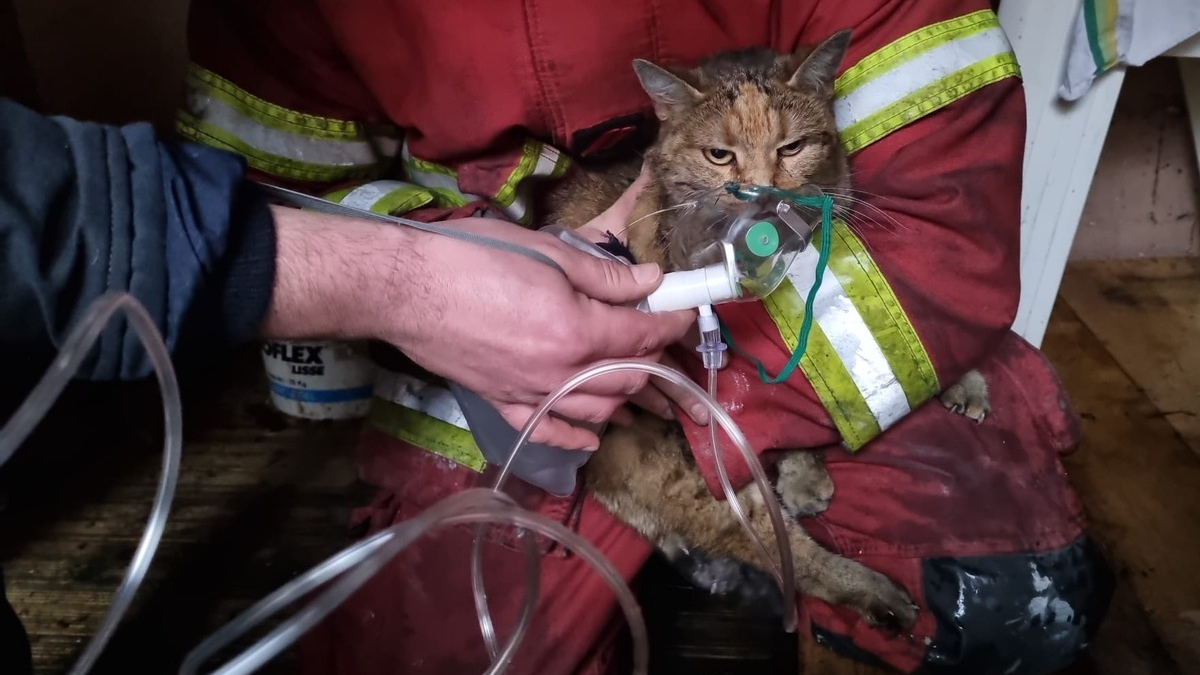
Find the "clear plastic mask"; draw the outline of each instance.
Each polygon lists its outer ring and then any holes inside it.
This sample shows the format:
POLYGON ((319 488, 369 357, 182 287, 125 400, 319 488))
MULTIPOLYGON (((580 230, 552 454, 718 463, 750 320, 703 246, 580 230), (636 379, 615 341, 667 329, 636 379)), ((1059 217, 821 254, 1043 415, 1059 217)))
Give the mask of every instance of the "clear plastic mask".
POLYGON ((750 301, 766 297, 780 286, 797 254, 805 250, 811 242, 815 231, 813 223, 821 223, 822 210, 819 205, 823 199, 814 187, 798 193, 765 186, 730 184, 725 189, 744 204, 730 217, 723 218, 719 239, 701 250, 695 259, 722 260, 734 271, 741 294, 740 300, 750 301))

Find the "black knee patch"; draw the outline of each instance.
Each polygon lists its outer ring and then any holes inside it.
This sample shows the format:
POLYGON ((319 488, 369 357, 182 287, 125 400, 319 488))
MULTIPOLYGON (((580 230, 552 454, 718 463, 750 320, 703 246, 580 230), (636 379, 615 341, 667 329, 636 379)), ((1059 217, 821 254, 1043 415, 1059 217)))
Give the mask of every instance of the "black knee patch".
POLYGON ((773 576, 754 566, 733 558, 712 556, 702 551, 692 549, 685 553, 680 553, 667 558, 671 567, 693 586, 730 600, 738 607, 766 616, 782 618, 784 609, 783 597, 773 576))
MULTIPOLYGON (((1093 541, 1084 536, 1063 549, 1040 553, 977 557, 933 558, 923 561, 925 603, 936 620, 936 635, 927 648, 924 665, 916 671, 922 675, 1050 675, 1072 664, 1095 636, 1107 612, 1114 588, 1114 575, 1093 541)), ((814 638, 842 656, 876 664, 878 659, 843 637, 814 626, 814 638)))

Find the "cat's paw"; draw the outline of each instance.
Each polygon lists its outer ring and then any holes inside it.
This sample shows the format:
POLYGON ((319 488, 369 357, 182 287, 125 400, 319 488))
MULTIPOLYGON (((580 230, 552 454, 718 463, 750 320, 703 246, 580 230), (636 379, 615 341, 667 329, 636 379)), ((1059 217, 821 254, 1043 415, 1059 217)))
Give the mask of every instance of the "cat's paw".
POLYGON ((940 398, 943 405, 953 413, 961 414, 981 424, 991 411, 990 400, 986 380, 978 371, 972 370, 963 376, 961 380, 943 392, 940 398))
POLYGON ((810 517, 823 512, 828 508, 834 492, 834 484, 819 454, 805 451, 795 451, 788 454, 779 461, 776 488, 785 511, 791 518, 810 517))
POLYGON ((854 581, 850 585, 850 599, 846 604, 860 613, 869 625, 893 631, 900 631, 910 629, 916 620, 919 608, 902 588, 885 576, 858 563, 846 559, 842 559, 851 566, 859 568, 853 572, 854 581))

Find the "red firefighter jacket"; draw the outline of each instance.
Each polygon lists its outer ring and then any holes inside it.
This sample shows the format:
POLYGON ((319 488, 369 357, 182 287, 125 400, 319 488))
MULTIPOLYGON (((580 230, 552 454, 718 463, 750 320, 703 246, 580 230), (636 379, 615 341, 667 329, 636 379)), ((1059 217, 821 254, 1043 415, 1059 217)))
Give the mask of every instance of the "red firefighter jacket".
MULTIPOLYGON (((1019 298, 1020 195, 1025 113, 1019 68, 986 1, 847 0, 795 3, 772 0, 646 0, 641 2, 481 0, 436 3, 411 0, 199 0, 193 8, 188 98, 178 113, 178 130, 188 137, 244 154, 259 177, 300 187, 352 206, 431 219, 473 214, 481 205, 521 223, 535 223, 536 185, 563 175, 573 162, 630 151, 653 134, 651 105, 634 76, 630 60, 645 57, 663 65, 688 64, 714 51, 753 46, 790 50, 850 26, 854 36, 837 82, 837 118, 863 208, 830 230, 833 254, 814 311, 814 329, 799 369, 785 384, 764 385, 750 360, 737 355, 719 378, 719 397, 759 452, 791 448, 824 449, 838 491, 828 512, 804 524, 821 542, 893 576, 924 606, 934 604, 927 563, 931 557, 1023 553, 1063 548, 1082 536, 1082 517, 1057 459, 1077 443, 1076 425, 1052 369, 1037 351, 1009 331, 1019 298), (933 397, 976 366, 990 379, 994 411, 982 426, 947 412, 933 397)), ((767 301, 717 308, 737 349, 777 375, 795 347, 816 246, 767 301)), ((897 667, 913 670, 933 649, 921 638, 943 634, 936 616, 924 611, 911 639, 888 639, 845 610, 811 603, 812 620, 897 667)), ((450 485, 486 484, 477 453, 441 448, 464 473, 419 485, 390 473, 378 481, 435 499, 450 485)), ((706 429, 684 422, 687 437, 715 495, 720 495, 706 429)), ((748 483, 749 473, 728 441, 723 448, 736 485, 748 483)), ((419 433, 376 423, 406 443, 431 448, 419 433)), ((540 508, 563 515, 568 500, 542 499, 540 508)), ((463 430, 462 420, 442 415, 436 422, 463 430)), ((692 376, 702 377, 699 361, 687 358, 692 376)))

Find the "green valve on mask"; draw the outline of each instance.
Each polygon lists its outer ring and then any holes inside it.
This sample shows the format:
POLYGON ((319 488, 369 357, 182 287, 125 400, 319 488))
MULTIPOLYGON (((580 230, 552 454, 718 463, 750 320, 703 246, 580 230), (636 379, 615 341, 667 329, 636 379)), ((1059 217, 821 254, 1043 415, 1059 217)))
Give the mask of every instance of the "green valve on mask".
POLYGON ((756 256, 765 258, 773 254, 778 249, 779 243, 778 233, 774 226, 768 221, 758 221, 748 230, 745 238, 748 249, 756 256))

